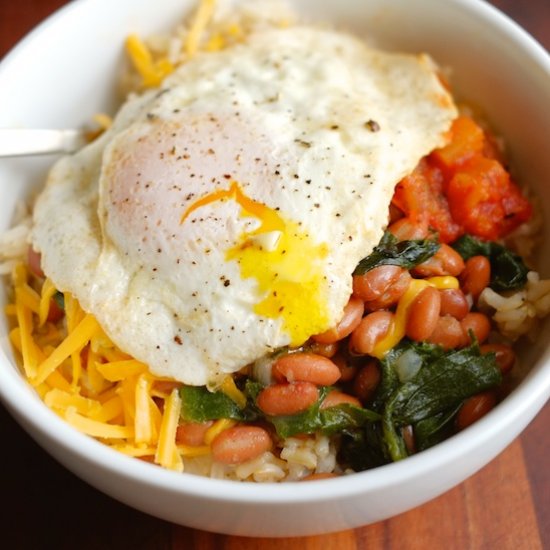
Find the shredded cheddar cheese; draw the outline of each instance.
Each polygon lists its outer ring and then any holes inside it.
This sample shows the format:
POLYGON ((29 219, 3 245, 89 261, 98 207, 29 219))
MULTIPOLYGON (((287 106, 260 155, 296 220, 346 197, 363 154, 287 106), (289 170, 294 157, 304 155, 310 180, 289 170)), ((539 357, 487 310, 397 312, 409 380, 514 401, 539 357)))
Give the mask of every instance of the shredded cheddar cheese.
POLYGON ((29 309, 34 313, 39 313, 40 309, 40 296, 30 287, 25 283, 17 287, 18 298, 19 302, 29 309))
POLYGON ((133 34, 126 39, 126 50, 135 68, 141 76, 143 81, 143 86, 147 88, 153 87, 157 87, 161 84, 162 80, 172 72, 174 68, 170 62, 165 58, 155 62, 150 51, 137 35, 133 34))
POLYGON ((181 406, 181 399, 177 390, 178 389, 174 389, 166 401, 160 431, 159 440, 155 457, 155 461, 162 466, 179 471, 183 471, 183 462, 176 446, 176 434, 181 406))
POLYGON ((40 327, 44 325, 48 317, 50 311, 50 307, 51 301, 56 292, 56 289, 51 280, 47 278, 44 283, 42 287, 40 298, 39 307, 39 325, 40 327))
POLYGON ((178 445, 177 447, 182 456, 187 458, 191 458, 201 456, 205 456, 210 455, 211 451, 210 447, 206 445, 200 446, 178 445))
POLYGON ((236 424, 236 421, 229 419, 218 419, 206 432, 204 438, 204 442, 209 446, 218 434, 232 427, 236 424))
POLYGON ((112 126, 113 121, 112 117, 104 113, 96 113, 93 117, 94 122, 99 126, 100 130, 100 131, 104 131, 108 129, 112 126))
POLYGON ((147 366, 139 361, 131 359, 131 360, 114 361, 102 364, 96 361, 96 367, 100 374, 107 380, 111 382, 121 381, 128 377, 142 374, 147 372, 147 366))
POLYGON ((32 334, 32 311, 22 302, 21 295, 20 286, 16 286, 15 290, 16 302, 17 319, 19 330, 21 352, 23 357, 23 363, 26 374, 29 378, 35 376, 39 361, 38 352, 32 334))
MULTIPOLYGON (((6 312, 13 317, 16 324, 10 331, 9 337, 13 347, 20 355, 24 373, 46 405, 62 417, 74 428, 128 455, 151 460, 165 467, 179 471, 183 470, 183 457, 208 455, 211 448, 207 445, 193 447, 177 444, 176 434, 180 413, 179 383, 152 375, 145 364, 132 358, 114 345, 103 331, 93 316, 83 311, 77 299, 70 293, 64 293, 64 319, 54 322, 48 321, 52 298, 57 291, 52 281, 45 279, 39 286, 33 281, 24 265, 20 263, 12 274, 15 301, 6 308, 6 312)), ((240 403, 244 397, 234 384, 227 383, 225 391, 240 403)), ((217 431, 225 425, 218 424, 217 431)))
POLYGON ((199 51, 201 37, 205 30, 214 13, 216 4, 216 0, 201 0, 190 28, 185 44, 185 51, 190 59, 192 57, 199 51))
POLYGON ((53 352, 49 357, 42 362, 38 369, 37 377, 33 380, 34 385, 40 385, 61 363, 75 352, 81 350, 87 343, 90 339, 93 333, 99 329, 99 325, 92 315, 87 315, 76 327, 69 335, 53 352))
POLYGON ((64 416, 68 423, 81 432, 91 436, 106 439, 125 439, 133 437, 133 428, 129 426, 115 425, 90 419, 83 415, 77 412, 76 407, 68 407, 64 416))
POLYGON ((245 408, 247 401, 246 396, 238 389, 232 376, 227 376, 221 385, 220 390, 226 395, 232 399, 241 409, 245 408))

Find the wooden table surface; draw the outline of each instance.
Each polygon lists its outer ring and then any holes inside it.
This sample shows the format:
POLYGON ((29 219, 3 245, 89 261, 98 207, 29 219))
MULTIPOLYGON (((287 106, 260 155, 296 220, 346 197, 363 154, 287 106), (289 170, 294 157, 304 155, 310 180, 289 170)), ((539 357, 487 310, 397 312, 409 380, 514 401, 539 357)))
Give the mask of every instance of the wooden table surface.
MULTIPOLYGON (((208 533, 174 525, 143 514, 117 502, 93 489, 60 466, 32 441, 0 405, 0 436, 4 449, 0 463, 0 491, 5 505, 0 513, 0 547, 8 549, 169 549, 298 549, 349 550, 353 549, 386 550, 478 549, 521 550, 550 549, 550 402, 519 438, 485 468, 459 486, 427 504, 389 520, 361 528, 323 536, 277 539, 241 538, 208 533)), ((67 0, 0 0, 0 58, 29 30, 67 0)), ((492 0, 494 4, 507 13, 550 50, 550 0, 492 0)))

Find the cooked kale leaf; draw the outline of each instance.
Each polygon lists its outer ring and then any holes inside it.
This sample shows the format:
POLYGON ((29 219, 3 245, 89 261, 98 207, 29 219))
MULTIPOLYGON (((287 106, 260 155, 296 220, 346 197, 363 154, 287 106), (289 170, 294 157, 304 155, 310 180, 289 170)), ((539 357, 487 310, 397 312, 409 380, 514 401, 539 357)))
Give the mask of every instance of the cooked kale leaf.
POLYGON ((462 403, 446 411, 420 421, 414 425, 414 436, 416 451, 421 451, 431 447, 441 442, 449 437, 453 432, 453 421, 462 404, 462 403))
POLYGON ((491 280, 489 286, 496 291, 501 291, 517 289, 523 287, 527 280, 527 274, 529 270, 524 263, 521 257, 499 243, 482 241, 470 235, 464 235, 452 244, 453 247, 466 261, 473 256, 479 255, 486 256, 489 260, 491 267, 491 280))
POLYGON ((380 422, 369 422, 362 429, 347 430, 343 430, 340 449, 338 456, 338 461, 345 467, 349 467, 356 471, 360 471, 380 466, 391 462, 391 459, 387 452, 383 438, 383 434, 380 422))
POLYGON ((500 383, 502 378, 493 353, 481 354, 477 343, 467 348, 445 352, 440 347, 427 344, 418 344, 406 341, 390 352, 382 362, 382 375, 394 369, 396 361, 409 349, 413 349, 422 359, 422 366, 416 375, 410 380, 399 385, 383 402, 382 423, 385 444, 392 460, 399 460, 408 456, 401 433, 401 428, 408 425, 413 425, 416 435, 416 426, 420 424, 422 445, 429 445, 431 437, 440 432, 450 421, 464 400, 480 392, 496 386, 500 383), (451 411, 455 411, 450 417, 446 417, 451 411))
POLYGON ((252 421, 258 418, 258 412, 249 403, 243 410, 238 406, 236 402, 226 395, 221 392, 212 392, 203 386, 198 387, 192 386, 182 386, 179 391, 182 400, 182 404, 180 416, 183 420, 193 422, 202 422, 224 418, 228 418, 243 421, 252 421))
POLYGON ((301 413, 287 416, 266 417, 274 426, 279 436, 284 438, 299 434, 322 433, 326 435, 331 435, 345 430, 349 430, 363 426, 367 423, 379 420, 380 415, 370 410, 348 404, 343 404, 325 409, 319 408, 323 400, 333 388, 324 386, 320 391, 320 400, 301 413))
POLYGON ((500 384, 502 376, 493 353, 481 354, 479 346, 475 343, 465 349, 445 351, 442 347, 427 343, 417 343, 405 339, 388 353, 381 362, 381 380, 377 392, 369 406, 382 415, 381 422, 368 423, 361 430, 343 431, 341 458, 355 470, 371 468, 388 462, 401 460, 409 455, 402 433, 402 427, 413 426, 416 451, 422 451, 449 437, 454 431, 454 419, 464 401, 470 397, 500 384), (412 359, 422 365, 412 377, 401 381, 398 371, 403 367, 399 362, 412 359))
POLYGON ((400 241, 394 236, 390 232, 386 232, 379 243, 370 255, 360 261, 352 275, 361 275, 376 267, 383 265, 393 265, 402 267, 406 269, 411 269, 416 266, 432 257, 440 248, 440 244, 435 240, 408 240, 400 241))
POLYGON ((470 347, 446 353, 435 360, 425 364, 414 378, 401 386, 391 400, 391 412, 393 421, 401 425, 413 424, 419 421, 440 413, 460 403, 465 399, 475 394, 496 386, 502 381, 501 373, 493 354, 481 355, 478 344, 474 344, 470 347))

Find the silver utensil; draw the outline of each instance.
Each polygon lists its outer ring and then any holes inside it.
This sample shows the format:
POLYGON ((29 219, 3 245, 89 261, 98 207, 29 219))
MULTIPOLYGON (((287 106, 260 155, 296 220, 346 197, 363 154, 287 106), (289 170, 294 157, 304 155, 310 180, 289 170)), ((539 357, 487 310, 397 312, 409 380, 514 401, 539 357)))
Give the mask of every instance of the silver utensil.
POLYGON ((88 142, 85 130, 71 129, 30 129, 8 128, 0 128, 0 157, 9 157, 66 153, 70 153, 75 151, 82 147, 88 142))

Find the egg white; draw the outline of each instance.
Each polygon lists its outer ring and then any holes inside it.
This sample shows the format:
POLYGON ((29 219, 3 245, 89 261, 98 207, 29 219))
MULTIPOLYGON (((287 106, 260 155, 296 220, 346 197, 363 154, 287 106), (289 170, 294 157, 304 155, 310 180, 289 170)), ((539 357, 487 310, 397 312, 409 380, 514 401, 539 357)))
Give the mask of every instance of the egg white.
POLYGON ((149 365, 153 373, 194 385, 213 384, 277 347, 298 343, 338 322, 351 293, 351 273, 358 262, 378 243, 387 220, 387 210, 395 184, 415 167, 421 157, 444 143, 456 110, 429 57, 383 53, 366 47, 361 41, 344 34, 305 26, 254 33, 244 43, 222 52, 199 54, 166 79, 161 89, 128 99, 108 132, 77 154, 60 160, 53 169, 34 211, 33 243, 42 254, 44 270, 60 290, 74 292, 84 309, 93 313, 116 345, 149 365), (261 288, 265 270, 272 268, 288 293, 279 314, 266 314, 260 305, 272 289, 261 288), (279 229, 262 232, 262 218, 238 201, 235 192, 281 222, 279 229), (290 247, 291 262, 281 256, 276 268, 262 264, 282 241, 290 247))

